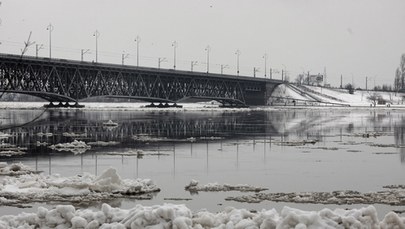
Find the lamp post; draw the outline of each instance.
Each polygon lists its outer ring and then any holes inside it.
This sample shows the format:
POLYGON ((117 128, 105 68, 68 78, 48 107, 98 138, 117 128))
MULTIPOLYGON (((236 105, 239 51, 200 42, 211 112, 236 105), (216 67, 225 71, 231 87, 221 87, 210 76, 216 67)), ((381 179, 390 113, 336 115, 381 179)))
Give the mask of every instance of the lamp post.
POLYGON ((367 92, 368 89, 368 77, 366 75, 366 81, 365 88, 367 92))
POLYGON ((221 74, 223 74, 223 70, 227 68, 229 68, 229 66, 227 65, 221 65, 221 74))
POLYGON ((173 67, 175 71, 176 68, 176 50, 178 46, 177 40, 176 42, 175 40, 172 44, 172 45, 174 49, 174 64, 173 67))
POLYGON ((90 49, 85 49, 87 50, 81 49, 81 61, 83 61, 84 57, 83 59, 84 55, 84 54, 89 53, 90 53, 90 49))
POLYGON ((207 73, 209 73, 209 58, 211 47, 208 45, 205 50, 207 51, 207 73))
POLYGON ((36 58, 38 58, 38 56, 39 50, 44 49, 43 44, 38 45, 40 44, 36 44, 36 58))
POLYGON ((96 30, 93 35, 95 37, 96 45, 96 54, 95 52, 96 56, 96 64, 98 61, 98 37, 100 36, 100 32, 99 34, 98 30, 96 30))
POLYGON ((49 58, 51 58, 52 54, 51 46, 52 36, 52 32, 54 29, 53 25, 51 24, 50 23, 47 27, 47 29, 49 32, 49 58))
POLYGON ((256 72, 259 72, 260 69, 255 67, 253 69, 254 77, 256 77, 256 72))
POLYGON ((159 70, 162 62, 166 62, 168 60, 165 58, 160 58, 159 56, 158 61, 158 66, 159 70))
POLYGON ((193 67, 198 64, 198 61, 191 61, 191 72, 193 72, 193 67))
POLYGON ((239 57, 241 53, 241 52, 238 48, 238 51, 237 49, 235 53, 237 57, 237 74, 239 77, 239 57))
POLYGON ((122 65, 124 65, 124 60, 128 58, 129 56, 129 54, 125 54, 125 51, 123 51, 122 58, 122 65))
POLYGON ((141 38, 138 36, 137 36, 134 41, 136 42, 137 48, 137 67, 139 67, 139 43, 141 42, 141 38))
POLYGON ((264 59, 264 70, 265 68, 264 75, 266 79, 267 73, 267 60, 268 56, 266 52, 263 57, 264 59))
POLYGON ((286 67, 283 63, 282 65, 283 66, 282 73, 282 81, 284 81, 284 79, 287 80, 287 76, 286 67))

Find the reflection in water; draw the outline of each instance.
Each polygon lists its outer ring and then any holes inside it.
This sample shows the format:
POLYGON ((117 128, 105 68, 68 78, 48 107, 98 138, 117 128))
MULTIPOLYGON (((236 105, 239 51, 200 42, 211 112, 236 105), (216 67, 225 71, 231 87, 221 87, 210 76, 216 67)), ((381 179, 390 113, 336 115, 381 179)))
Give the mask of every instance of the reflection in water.
MULTIPOLYGON (((238 137, 244 137, 240 135, 269 134, 278 134, 271 125, 256 125, 246 118, 247 113, 224 113, 220 112, 205 114, 187 114, 180 116, 175 113, 145 112, 136 112, 132 113, 118 112, 64 111, 55 111, 51 110, 43 114, 42 118, 21 127, 15 127, 9 123, 7 126, 0 126, 3 132, 13 135, 6 140, 11 144, 28 147, 29 154, 41 154, 53 152, 50 148, 38 143, 47 143, 48 146, 60 143, 68 143, 74 140, 81 140, 87 142, 110 142, 114 141, 119 142, 121 146, 130 145, 134 145, 133 136, 147 136, 158 139, 166 139, 170 141, 184 140, 191 137, 196 138, 204 137, 209 138, 213 136, 229 138, 238 137), (106 119, 111 120, 117 120, 118 126, 114 128, 105 128, 104 124, 106 119)), ((142 145, 142 142, 137 142, 138 145, 142 145)))
MULTIPOLYGON (((395 145, 405 145, 404 114, 384 111, 356 111, 340 110, 339 112, 328 110, 291 110, 271 111, 223 112, 218 111, 206 112, 148 112, 135 111, 130 112, 114 111, 107 112, 71 110, 54 110, 38 111, 20 110, 16 111, 4 110, 0 112, 0 131, 12 137, 2 138, 1 142, 27 148, 28 155, 49 155, 58 153, 43 144, 52 145, 60 143, 68 143, 74 140, 81 140, 85 142, 120 142, 115 148, 147 148, 158 147, 165 142, 185 141, 192 138, 191 142, 200 138, 209 139, 215 137, 221 140, 221 151, 223 139, 237 139, 252 138, 254 152, 256 148, 256 138, 263 139, 269 138, 269 146, 271 149, 271 142, 279 137, 280 141, 290 141, 290 139, 316 139, 322 141, 325 136, 339 136, 341 142, 343 135, 373 131, 385 133, 394 133, 395 139, 395 145), (117 126, 106 128, 105 124, 109 119, 119 124, 117 126), (148 136, 157 140, 148 139, 136 141, 133 136, 148 136)), ((400 147, 401 162, 405 162, 405 148, 400 147)), ((206 169, 209 170, 208 149, 208 140, 207 141, 207 156, 206 169)), ((173 145, 173 165, 176 161, 175 148, 173 145)), ((51 160, 49 156, 49 173, 51 173, 51 160)), ((191 143, 190 150, 193 156, 193 143, 191 143)), ((239 151, 237 143, 236 147, 237 155, 239 151)), ((97 166, 97 155, 94 155, 97 166)), ((176 171, 172 170, 174 176, 176 171)))
MULTIPOLYGON (((404 116, 400 116, 399 120, 396 120, 392 123, 390 124, 394 126, 394 131, 395 143, 396 145, 405 146, 405 118, 404 116)), ((405 163, 405 149, 404 147, 400 147, 400 157, 401 163, 405 163)))

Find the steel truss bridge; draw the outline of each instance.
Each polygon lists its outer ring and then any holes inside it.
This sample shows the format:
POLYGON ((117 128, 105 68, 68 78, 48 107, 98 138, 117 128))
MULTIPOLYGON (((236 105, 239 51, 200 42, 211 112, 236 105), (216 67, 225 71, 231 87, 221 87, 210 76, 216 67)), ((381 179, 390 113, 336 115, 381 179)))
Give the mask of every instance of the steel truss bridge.
POLYGON ((50 105, 57 104, 64 106, 78 105, 81 100, 93 97, 122 98, 151 102, 161 104, 175 104, 179 102, 188 102, 216 100, 226 106, 266 105, 269 98, 275 87, 283 81, 261 78, 185 71, 139 67, 111 64, 106 64, 59 59, 39 58, 5 54, 0 54, 0 95, 4 93, 16 93, 32 95, 49 101, 50 105))

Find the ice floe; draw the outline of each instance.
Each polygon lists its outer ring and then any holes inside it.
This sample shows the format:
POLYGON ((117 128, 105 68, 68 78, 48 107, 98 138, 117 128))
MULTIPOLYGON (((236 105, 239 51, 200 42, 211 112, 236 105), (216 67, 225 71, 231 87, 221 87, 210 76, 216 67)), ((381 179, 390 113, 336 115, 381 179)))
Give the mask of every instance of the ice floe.
POLYGON ((53 133, 44 133, 40 132, 36 134, 38 137, 52 137, 53 135, 53 133))
POLYGON ((362 193, 357 191, 348 190, 327 192, 307 192, 275 193, 256 193, 252 195, 247 195, 235 197, 228 197, 224 200, 251 203, 258 203, 264 201, 284 202, 303 203, 326 204, 335 204, 339 205, 348 204, 376 204, 399 205, 405 205, 405 188, 385 186, 386 190, 375 192, 362 193))
POLYGON ((143 199, 152 197, 152 193, 161 191, 150 179, 138 179, 134 180, 128 179, 121 179, 114 168, 109 168, 103 172, 100 176, 95 176, 87 173, 71 177, 62 177, 58 175, 28 174, 22 175, 18 177, 5 177, 0 184, 0 204, 7 205, 11 201, 15 204, 22 204, 35 202, 52 201, 75 203, 91 202, 116 198, 129 197, 136 198, 138 197, 143 199))
POLYGON ((62 133, 62 136, 67 137, 79 138, 82 137, 87 137, 87 133, 79 133, 69 132, 66 132, 62 133))
POLYGON ((191 180, 189 184, 185 186, 185 190, 190 191, 188 192, 195 193, 200 191, 211 192, 215 192, 224 191, 222 192, 231 191, 252 192, 258 192, 266 190, 268 190, 267 188, 257 187, 245 184, 233 185, 227 184, 209 183, 205 185, 198 185, 199 182, 195 180, 191 180))
POLYGON ((317 143, 320 140, 315 139, 311 140, 306 139, 306 140, 289 141, 274 142, 278 145, 289 146, 301 146, 309 144, 313 145, 317 143))
POLYGON ((109 142, 103 141, 97 141, 95 142, 88 142, 87 145, 94 146, 114 146, 120 144, 120 142, 112 141, 107 141, 109 142))
POLYGON ((110 127, 117 127, 118 125, 118 123, 116 123, 111 120, 108 121, 103 123, 103 126, 110 127))
POLYGON ((0 139, 5 139, 11 137, 13 136, 10 134, 4 133, 0 131, 0 139))
POLYGON ((16 163, 8 164, 5 162, 0 162, 0 175, 15 176, 26 174, 38 173, 38 172, 31 168, 21 163, 16 163))
POLYGON ((53 145, 49 146, 51 149, 59 151, 69 151, 74 153, 75 154, 81 154, 85 152, 91 148, 91 146, 82 141, 74 140, 73 142, 69 143, 60 143, 53 145))
POLYGON ((22 155, 26 154, 26 152, 23 152, 27 150, 27 148, 23 147, 19 147, 15 145, 7 143, 1 142, 0 145, 0 156, 6 156, 6 157, 22 155))
POLYGON ((153 151, 154 152, 148 152, 141 150, 128 150, 130 151, 118 152, 107 152, 103 154, 110 155, 128 156, 135 156, 139 158, 141 158, 144 156, 168 156, 169 154, 157 152, 153 151))
POLYGON ((372 206, 349 210, 339 209, 332 210, 326 208, 319 211, 305 211, 288 207, 284 207, 280 213, 273 209, 254 212, 243 209, 239 209, 228 207, 222 211, 215 213, 205 211, 193 212, 184 205, 165 204, 161 205, 147 206, 137 205, 131 209, 127 209, 114 208, 109 205, 104 203, 100 210, 78 209, 70 205, 59 205, 52 209, 48 209, 43 207, 39 207, 36 213, 21 213, 17 215, 8 215, 0 217, 0 228, 7 228, 110 228, 137 228, 162 229, 166 228, 181 229, 198 229, 211 228, 224 229, 231 228, 240 229, 244 228, 257 229, 261 228, 265 229, 302 228, 322 228, 327 229, 342 228, 370 228, 374 229, 385 228, 404 228, 404 218, 393 212, 386 214, 384 218, 380 221, 378 217, 376 209, 372 206))

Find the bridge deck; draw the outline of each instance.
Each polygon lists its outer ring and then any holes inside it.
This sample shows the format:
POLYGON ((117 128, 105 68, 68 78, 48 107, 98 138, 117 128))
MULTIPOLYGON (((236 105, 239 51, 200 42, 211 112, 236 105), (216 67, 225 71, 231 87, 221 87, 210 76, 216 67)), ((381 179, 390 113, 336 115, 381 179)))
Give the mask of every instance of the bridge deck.
POLYGON ((275 87, 283 82, 279 80, 255 77, 208 73, 166 69, 162 69, 124 65, 88 62, 77 61, 73 60, 41 58, 4 54, 0 54, 0 89, 4 91, 39 91, 71 98, 76 101, 80 99, 103 95, 157 98, 169 101, 176 101, 188 97, 209 97, 220 98, 224 101, 234 100, 249 105, 264 105, 275 87))

